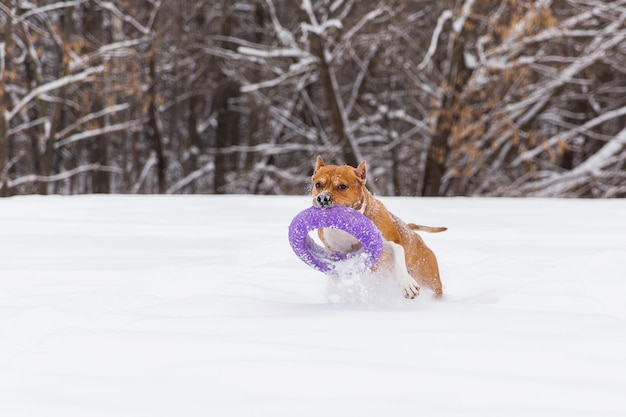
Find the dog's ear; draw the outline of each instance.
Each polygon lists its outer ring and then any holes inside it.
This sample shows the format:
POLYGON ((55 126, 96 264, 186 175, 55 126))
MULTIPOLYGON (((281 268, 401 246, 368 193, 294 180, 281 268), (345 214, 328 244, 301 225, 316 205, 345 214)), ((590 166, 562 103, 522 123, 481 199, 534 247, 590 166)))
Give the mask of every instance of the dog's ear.
POLYGON ((365 160, 361 162, 355 170, 358 177, 364 182, 366 181, 367 172, 366 167, 366 162, 365 160))
POLYGON ((325 165, 324 161, 320 155, 318 155, 316 161, 316 163, 314 171, 317 172, 318 170, 319 169, 325 165))

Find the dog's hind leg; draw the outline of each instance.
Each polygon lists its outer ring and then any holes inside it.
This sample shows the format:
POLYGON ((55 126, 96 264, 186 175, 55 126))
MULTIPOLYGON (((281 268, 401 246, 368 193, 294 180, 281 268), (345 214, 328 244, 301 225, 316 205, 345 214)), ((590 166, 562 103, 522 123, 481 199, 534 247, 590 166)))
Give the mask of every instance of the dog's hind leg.
POLYGON ((419 251, 419 257, 412 259, 408 266, 409 272, 416 280, 421 285, 429 288, 433 290, 435 298, 441 298, 443 295, 443 290, 436 258, 433 252, 429 248, 422 244, 419 251))

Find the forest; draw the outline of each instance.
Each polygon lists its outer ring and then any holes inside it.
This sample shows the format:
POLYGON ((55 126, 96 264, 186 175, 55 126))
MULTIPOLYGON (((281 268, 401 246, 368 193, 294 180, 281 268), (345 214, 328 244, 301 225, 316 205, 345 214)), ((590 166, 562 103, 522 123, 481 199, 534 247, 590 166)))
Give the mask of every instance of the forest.
POLYGON ((306 194, 316 155, 322 155, 327 162, 354 165, 366 159, 369 167, 368 185, 375 194, 394 196, 511 196, 613 198, 626 196, 626 0, 131 0, 0 0, 0 195, 109 193, 146 194, 162 193, 181 194, 203 193, 306 194))

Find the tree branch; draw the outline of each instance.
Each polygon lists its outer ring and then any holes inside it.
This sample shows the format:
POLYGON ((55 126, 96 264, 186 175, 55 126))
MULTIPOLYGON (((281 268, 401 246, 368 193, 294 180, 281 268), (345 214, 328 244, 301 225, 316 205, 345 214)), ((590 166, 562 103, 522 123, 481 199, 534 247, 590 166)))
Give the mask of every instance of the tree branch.
POLYGON ((6 112, 5 117, 8 123, 21 109, 34 99, 46 93, 63 87, 75 83, 87 81, 91 81, 91 76, 95 74, 101 73, 105 70, 104 66, 99 66, 95 67, 89 68, 82 72, 77 74, 66 76, 42 85, 32 90, 15 105, 12 110, 6 112))
POLYGON ((91 171, 104 171, 114 173, 121 174, 122 170, 116 167, 106 166, 102 166, 99 164, 91 164, 85 165, 57 174, 48 176, 33 175, 35 174, 18 177, 15 179, 6 181, 7 188, 13 188, 20 185, 28 183, 39 182, 39 183, 43 182, 47 183, 60 181, 69 179, 71 177, 78 174, 91 171))

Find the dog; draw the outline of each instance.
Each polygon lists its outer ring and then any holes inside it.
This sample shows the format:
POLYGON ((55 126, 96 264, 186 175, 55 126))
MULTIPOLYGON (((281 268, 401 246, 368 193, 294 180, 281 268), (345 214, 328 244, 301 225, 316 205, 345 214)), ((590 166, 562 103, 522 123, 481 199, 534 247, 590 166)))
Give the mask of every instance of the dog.
MULTIPOLYGON (((386 268, 390 269, 405 297, 411 300, 419 295, 421 286, 425 286, 432 290, 436 298, 442 298, 443 290, 437 260, 432 250, 427 247, 417 231, 435 233, 448 230, 444 227, 432 227, 406 223, 386 209, 384 205, 372 195, 366 187, 367 168, 364 160, 356 168, 346 165, 326 165, 322 157, 318 155, 312 177, 312 189, 313 205, 319 208, 328 208, 334 206, 347 206, 362 213, 372 221, 381 233, 383 240, 383 252, 379 261, 372 270, 386 268)), ((319 238, 329 251, 346 252, 358 249, 360 245, 356 238, 341 230, 321 227, 318 231, 319 238)))

